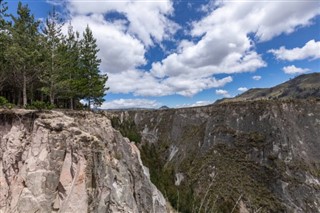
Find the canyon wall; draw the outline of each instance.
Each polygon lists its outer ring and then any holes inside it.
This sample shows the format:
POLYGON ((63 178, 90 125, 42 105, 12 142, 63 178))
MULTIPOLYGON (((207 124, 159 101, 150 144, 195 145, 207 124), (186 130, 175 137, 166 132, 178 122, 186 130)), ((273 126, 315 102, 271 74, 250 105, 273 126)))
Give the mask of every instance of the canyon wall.
POLYGON ((309 100, 263 101, 250 101, 216 104, 209 106, 181 109, 121 111, 109 113, 113 126, 130 138, 139 142, 143 162, 149 167, 152 181, 163 193, 177 210, 184 212, 299 212, 320 213, 320 103, 318 99, 309 100))

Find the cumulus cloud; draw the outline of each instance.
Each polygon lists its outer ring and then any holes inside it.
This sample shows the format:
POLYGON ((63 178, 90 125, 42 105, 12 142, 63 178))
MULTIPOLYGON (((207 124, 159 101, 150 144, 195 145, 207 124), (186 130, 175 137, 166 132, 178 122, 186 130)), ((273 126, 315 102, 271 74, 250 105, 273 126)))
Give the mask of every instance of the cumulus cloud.
MULTIPOLYGON (((225 1, 221 0, 216 2, 217 8, 213 6, 213 11, 206 17, 200 21, 195 23, 195 26, 192 32, 195 35, 202 35, 212 30, 212 27, 218 27, 217 31, 222 30, 221 25, 227 25, 227 27, 239 32, 241 36, 245 32, 250 33, 254 33, 256 38, 263 42, 271 39, 274 37, 283 33, 291 33, 297 29, 297 27, 307 26, 311 24, 312 18, 320 14, 318 7, 319 6, 318 2, 312 1, 254 1, 225 1)), ((226 35, 228 33, 224 32, 222 36, 226 35)))
POLYGON ((263 77, 257 75, 255 76, 253 76, 252 79, 258 81, 263 77))
POLYGON ((128 70, 130 71, 123 72, 119 74, 115 74, 111 73, 109 76, 108 86, 110 87, 110 92, 117 93, 132 93, 137 96, 163 96, 167 95, 178 94, 190 97, 206 89, 213 88, 222 87, 226 84, 232 82, 233 78, 229 76, 221 79, 217 79, 213 77, 203 78, 198 78, 190 79, 188 78, 174 77, 163 79, 155 78, 152 74, 148 72, 144 72, 136 70, 128 70))
MULTIPOLYGON (((255 41, 263 42, 283 33, 291 33, 298 27, 310 25, 313 17, 320 13, 317 3, 309 1, 305 2, 257 1, 222 1, 210 2, 206 9, 206 15, 201 19, 192 23, 189 34, 192 38, 188 40, 177 41, 177 49, 160 61, 153 62, 150 70, 138 69, 147 64, 146 52, 156 45, 161 46, 163 41, 172 40, 179 27, 172 19, 174 15, 173 1, 168 0, 152 1, 137 1, 133 0, 113 1, 96 0, 91 5, 88 1, 68 0, 67 6, 71 13, 71 22, 77 30, 83 31, 84 27, 89 23, 100 49, 99 56, 102 60, 101 70, 109 75, 108 85, 112 93, 132 93, 137 96, 160 96, 178 94, 185 96, 192 96, 204 90, 221 87, 233 80, 231 76, 220 79, 215 78, 215 74, 229 74, 247 72, 253 72, 268 65, 255 50, 255 41), (121 17, 114 20, 107 16, 114 13, 121 17), (254 41, 249 35, 254 34, 254 41)), ((262 79, 258 77, 254 80, 262 79)))
POLYGON ((301 68, 294 66, 296 65, 293 65, 289 66, 283 67, 283 71, 287 74, 300 74, 310 71, 309 69, 305 68, 301 68))
POLYGON ((158 108, 160 105, 161 104, 154 100, 144 99, 116 99, 118 100, 113 100, 108 102, 104 102, 100 108, 103 109, 119 109, 136 108, 158 108))
POLYGON ((215 91, 217 95, 221 95, 228 98, 231 97, 231 96, 227 90, 225 90, 219 89, 215 91))
POLYGON ((267 52, 273 53, 276 57, 277 59, 290 61, 308 59, 319 59, 320 57, 320 41, 310 40, 304 46, 300 48, 298 47, 291 49, 287 49, 283 46, 282 46, 278 49, 272 49, 267 52))
POLYGON ((93 14, 89 16, 76 15, 78 16, 73 17, 71 21, 74 29, 80 32, 83 32, 86 26, 89 25, 92 31, 94 36, 97 40, 97 44, 100 50, 98 56, 102 61, 101 66, 100 64, 101 71, 108 73, 120 73, 129 69, 133 69, 138 66, 144 65, 146 62, 145 55, 144 57, 146 51, 144 45, 137 39, 129 34, 124 33, 121 29, 125 27, 123 23, 112 23, 105 21, 103 15, 93 14))
POLYGON ((206 7, 212 10, 202 19, 192 23, 192 29, 190 33, 193 38, 199 37, 201 39, 197 42, 186 40, 181 41, 178 47, 178 51, 169 55, 160 62, 153 63, 151 73, 156 76, 161 78, 166 77, 170 78, 185 75, 187 74, 191 80, 194 76, 201 76, 205 78, 212 75, 223 73, 231 73, 252 72, 267 65, 260 55, 255 51, 254 42, 248 35, 253 33, 257 41, 263 42, 283 33, 291 33, 298 27, 309 25, 313 17, 320 13, 315 2, 288 2, 274 1, 270 2, 264 1, 217 1, 214 6, 206 7), (278 14, 272 16, 269 14, 278 14))
POLYGON ((130 34, 135 35, 147 46, 151 46, 155 43, 160 43, 165 39, 169 39, 175 33, 179 26, 167 17, 174 13, 173 4, 170 0, 152 1, 142 1, 128 0, 114 1, 96 0, 91 3, 87 1, 70 0, 68 5, 72 13, 76 15, 101 14, 107 14, 112 12, 116 12, 124 15, 128 22, 127 21, 128 26, 125 30, 130 34))
POLYGON ((240 87, 239 86, 238 91, 243 92, 247 91, 249 89, 245 87, 240 87))

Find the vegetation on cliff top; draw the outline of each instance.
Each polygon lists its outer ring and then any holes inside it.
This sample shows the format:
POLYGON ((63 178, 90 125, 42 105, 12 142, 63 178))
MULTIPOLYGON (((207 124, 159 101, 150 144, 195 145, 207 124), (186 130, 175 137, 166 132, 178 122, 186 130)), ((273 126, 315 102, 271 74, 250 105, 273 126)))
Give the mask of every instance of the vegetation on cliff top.
POLYGON ((101 61, 97 56, 98 50, 96 41, 89 26, 87 26, 81 38, 79 32, 74 31, 72 26, 69 23, 67 36, 62 34, 62 27, 65 23, 62 22, 57 12, 53 9, 44 22, 39 21, 32 15, 28 6, 19 2, 17 10, 17 15, 7 14, 8 8, 6 2, 0 0, 0 96, 4 97, 11 103, 20 106, 24 106, 31 105, 38 101, 44 102, 62 108, 77 108, 81 107, 80 100, 85 100, 89 106, 94 105, 101 105, 103 101, 103 97, 106 90, 105 86, 108 76, 100 74, 99 66, 101 61))

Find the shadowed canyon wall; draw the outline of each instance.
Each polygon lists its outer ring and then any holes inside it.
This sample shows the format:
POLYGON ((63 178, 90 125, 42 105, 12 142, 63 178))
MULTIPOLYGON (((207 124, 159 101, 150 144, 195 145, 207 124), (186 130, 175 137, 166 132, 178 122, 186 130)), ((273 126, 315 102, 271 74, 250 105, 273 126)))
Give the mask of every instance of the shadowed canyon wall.
POLYGON ((118 129, 126 136, 139 142, 143 163, 149 167, 152 181, 169 200, 174 207, 182 212, 310 212, 315 213, 320 211, 320 100, 314 100, 254 101, 238 102, 191 108, 180 109, 124 111, 110 113, 113 126, 118 129))

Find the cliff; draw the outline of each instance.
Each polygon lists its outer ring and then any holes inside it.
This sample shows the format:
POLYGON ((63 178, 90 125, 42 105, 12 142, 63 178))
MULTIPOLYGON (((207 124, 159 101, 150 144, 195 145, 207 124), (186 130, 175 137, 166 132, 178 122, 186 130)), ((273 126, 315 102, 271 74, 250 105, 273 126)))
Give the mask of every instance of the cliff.
POLYGON ((166 196, 174 207, 182 212, 297 212, 305 212, 316 213, 320 211, 320 102, 316 98, 306 100, 293 100, 245 101, 217 104, 209 106, 182 109, 131 111, 114 112, 108 115, 112 118, 112 124, 124 134, 139 143, 143 162, 149 167, 152 181, 166 196))
POLYGON ((271 90, 273 94, 279 94, 275 91, 289 91, 287 98, 255 98, 251 101, 243 99, 217 103, 209 106, 179 109, 139 110, 114 111, 97 113, 69 111, 49 111, 45 112, 21 110, 0 110, 0 212, 126 212, 131 213, 150 212, 159 213, 172 211, 166 201, 167 199, 178 212, 193 213, 220 212, 225 213, 246 213, 251 212, 270 213, 320 213, 320 101, 317 90, 313 89, 320 83, 316 79, 304 76, 271 90), (296 94, 296 85, 304 86, 304 92, 300 99, 289 94, 296 94), (305 94, 309 94, 308 98, 303 99, 305 94))
POLYGON ((103 115, 84 112, 40 112, 21 110, 8 111, 2 110, 0 114, 0 212, 21 212, 25 213, 38 212, 149 212, 167 212, 165 200, 163 196, 150 181, 148 175, 148 169, 142 165, 139 151, 136 146, 111 127, 110 121, 103 115))

